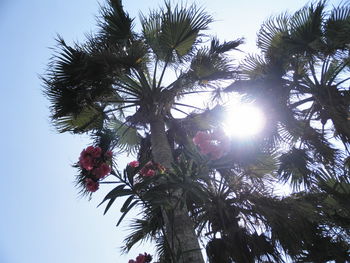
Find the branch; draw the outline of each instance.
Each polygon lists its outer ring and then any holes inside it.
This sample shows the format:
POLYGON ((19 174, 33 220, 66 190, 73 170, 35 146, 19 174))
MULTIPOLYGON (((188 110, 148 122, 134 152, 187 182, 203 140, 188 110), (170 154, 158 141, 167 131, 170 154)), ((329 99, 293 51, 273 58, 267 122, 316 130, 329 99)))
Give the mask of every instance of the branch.
POLYGON ((309 97, 309 98, 304 99, 300 101, 290 104, 289 106, 294 108, 299 106, 310 101, 313 101, 314 99, 313 97, 309 97))

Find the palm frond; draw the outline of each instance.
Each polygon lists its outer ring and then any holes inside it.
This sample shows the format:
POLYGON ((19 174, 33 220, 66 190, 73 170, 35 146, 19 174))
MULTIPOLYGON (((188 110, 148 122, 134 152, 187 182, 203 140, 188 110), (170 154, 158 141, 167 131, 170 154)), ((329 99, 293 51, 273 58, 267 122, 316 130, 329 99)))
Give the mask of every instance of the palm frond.
POLYGON ((121 152, 136 153, 137 150, 139 146, 141 140, 141 136, 140 135, 135 128, 129 126, 121 121, 114 118, 115 119, 111 120, 108 124, 110 130, 111 129, 118 139, 117 138, 117 142, 115 146, 118 147, 121 152))
POLYGON ((338 49, 346 49, 346 44, 350 43, 349 42, 350 28, 350 7, 345 4, 343 5, 332 9, 331 13, 328 18, 325 22, 325 31, 324 33, 329 50, 330 53, 334 53, 338 49))
POLYGON ((132 39, 134 35, 133 30, 132 32, 133 26, 133 20, 129 16, 123 9, 122 5, 121 0, 108 0, 107 6, 101 8, 101 14, 98 23, 100 28, 100 36, 107 41, 113 43, 120 44, 123 46, 129 45, 128 41, 132 39))
POLYGON ((220 44, 219 40, 217 38, 213 38, 211 41, 210 49, 210 53, 216 53, 221 54, 229 51, 236 50, 238 46, 244 43, 244 39, 242 39, 242 38, 227 42, 225 41, 224 43, 220 44))
POLYGON ((54 124, 58 131, 61 133, 65 132, 82 133, 93 130, 100 130, 103 128, 103 124, 106 116, 104 113, 102 108, 96 106, 94 107, 87 107, 81 110, 80 114, 74 115, 69 115, 58 118, 53 121, 54 124))
POLYGON ((316 4, 311 4, 308 6, 306 6, 295 13, 290 19, 290 35, 287 43, 291 45, 290 48, 294 50, 292 51, 298 53, 306 52, 313 53, 322 45, 322 41, 321 43, 323 33, 322 30, 322 24, 324 19, 325 13, 325 9, 326 1, 320 1, 316 4))
POLYGON ((292 148, 289 152, 282 154, 279 158, 280 163, 278 171, 278 175, 281 181, 284 183, 290 182, 291 185, 294 190, 300 190, 300 188, 310 188, 313 184, 313 176, 312 159, 309 155, 307 151, 303 149, 292 148))
POLYGON ((262 51, 264 53, 269 56, 283 55, 284 49, 282 44, 285 40, 285 39, 289 34, 289 23, 290 17, 286 12, 280 15, 269 19, 263 23, 258 33, 257 40, 257 45, 262 51))
POLYGON ((106 76, 104 71, 105 67, 99 61, 95 60, 80 47, 77 45, 73 47, 67 45, 62 38, 58 37, 58 45, 57 54, 51 60, 47 75, 43 77, 44 83, 44 92, 51 102, 52 119, 56 119, 64 117, 75 117, 79 114, 86 108, 92 108, 97 107, 96 104, 101 98, 107 98, 116 95, 112 87, 112 80, 106 76))
POLYGON ((165 3, 165 8, 158 12, 152 11, 147 20, 143 14, 141 17, 141 22, 143 26, 143 34, 147 42, 159 59, 169 62, 173 61, 176 59, 182 59, 187 55, 193 51, 194 47, 198 42, 198 38, 201 31, 205 30, 212 21, 212 18, 201 9, 198 9, 194 4, 187 8, 183 6, 176 5, 172 7, 169 1, 165 3))
POLYGON ((190 72, 191 76, 201 84, 206 84, 211 81, 227 79, 231 78, 236 74, 235 69, 229 59, 223 56, 220 56, 219 53, 212 52, 206 48, 201 48, 203 49, 198 50, 194 56, 191 61, 190 68, 190 72))
POLYGON ((131 223, 129 227, 131 232, 124 240, 124 244, 122 248, 123 252, 128 252, 133 246, 139 242, 150 240, 154 240, 153 241, 157 240, 160 235, 164 223, 162 221, 162 216, 161 212, 159 208, 155 210, 151 208, 146 208, 146 210, 143 214, 143 219, 134 219, 132 223, 131 223))

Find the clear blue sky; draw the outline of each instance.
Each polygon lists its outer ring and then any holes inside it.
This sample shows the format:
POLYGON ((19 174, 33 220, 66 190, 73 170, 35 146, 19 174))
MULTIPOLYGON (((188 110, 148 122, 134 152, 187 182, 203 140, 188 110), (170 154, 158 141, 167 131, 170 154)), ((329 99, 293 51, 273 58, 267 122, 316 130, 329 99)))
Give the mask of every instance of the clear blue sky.
MULTIPOLYGON (((54 39, 57 32, 69 42, 83 39, 85 33, 95 29, 95 18, 98 8, 97 0, 0 0, 0 55, 1 127, 0 132, 1 144, 0 162, 1 166, 0 213, 0 263, 94 263, 98 262, 109 263, 125 263, 139 253, 148 250, 142 246, 128 255, 120 256, 119 249, 125 236, 122 228, 116 228, 115 224, 120 214, 116 206, 104 217, 102 208, 96 209, 98 203, 108 191, 107 187, 101 189, 89 203, 86 199, 80 199, 73 183, 75 170, 69 166, 76 161, 80 152, 88 143, 87 138, 57 133, 50 124, 49 119, 48 103, 42 95, 42 89, 38 75, 43 73, 52 51, 48 48, 55 45, 54 39)), ((210 29, 221 39, 229 40, 239 37, 246 37, 245 51, 255 47, 255 36, 260 24, 270 15, 287 10, 293 11, 307 3, 301 0, 234 0, 196 1, 217 19, 210 29)), ((124 0, 125 7, 133 17, 138 17, 138 9, 146 13, 148 9, 157 7, 162 1, 150 0, 146 1, 124 0)), ((120 160, 121 167, 127 160, 120 160)), ((330 1, 336 5, 341 1, 330 1)))

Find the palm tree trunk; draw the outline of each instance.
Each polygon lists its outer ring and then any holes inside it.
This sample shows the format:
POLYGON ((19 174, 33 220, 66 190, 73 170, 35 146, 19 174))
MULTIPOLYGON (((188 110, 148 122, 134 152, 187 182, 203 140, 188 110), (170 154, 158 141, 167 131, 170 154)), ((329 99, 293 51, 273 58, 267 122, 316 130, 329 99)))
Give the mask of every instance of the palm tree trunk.
MULTIPOLYGON (((181 258, 175 263, 204 263, 204 261, 200 248, 197 236, 196 236, 193 223, 188 215, 188 211, 185 205, 182 209, 178 206, 172 211, 163 211, 163 215, 165 223, 167 240, 169 241, 173 254, 177 255, 179 250, 181 253, 181 258)), ((152 155, 155 162, 159 163, 170 170, 172 161, 173 163, 173 158, 171 150, 165 131, 165 124, 162 117, 156 117, 150 122, 151 132, 152 155)), ((181 197, 181 190, 175 193, 175 197, 181 197)))

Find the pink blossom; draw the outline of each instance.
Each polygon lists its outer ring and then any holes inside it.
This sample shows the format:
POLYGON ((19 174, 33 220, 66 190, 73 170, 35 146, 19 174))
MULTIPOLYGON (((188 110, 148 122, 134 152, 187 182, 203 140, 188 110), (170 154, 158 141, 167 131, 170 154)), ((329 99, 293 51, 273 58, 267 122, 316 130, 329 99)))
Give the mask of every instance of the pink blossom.
POLYGON ((95 147, 91 154, 93 154, 91 155, 95 158, 97 158, 101 157, 102 149, 99 147, 95 147))
POLYGON ((142 175, 145 177, 151 177, 155 175, 155 171, 151 169, 150 169, 144 174, 142 175))
POLYGON ((193 139, 193 141, 195 145, 199 145, 205 142, 206 141, 210 140, 210 134, 207 133, 202 131, 198 131, 193 139))
POLYGON ((99 167, 95 168, 92 172, 98 179, 103 178, 108 175, 111 171, 111 169, 109 165, 105 163, 102 163, 99 167))
POLYGON ((221 158, 225 152, 222 146, 213 142, 209 142, 209 143, 201 145, 200 148, 200 150, 201 154, 208 155, 211 160, 215 160, 221 158))
POLYGON ((85 186, 88 191, 93 192, 97 191, 99 188, 99 183, 94 181, 95 180, 89 179, 91 178, 86 178, 85 181, 85 186))
POLYGON ((141 164, 137 161, 133 161, 128 164, 128 165, 135 168, 139 166, 141 164))
POLYGON ((94 151, 95 147, 93 146, 89 146, 86 148, 86 152, 89 154, 90 154, 94 151))
POLYGON ((160 172, 161 174, 165 172, 166 170, 166 168, 160 164, 159 163, 155 163, 151 161, 150 161, 146 163, 139 172, 140 175, 146 177, 151 177, 155 175, 156 171, 160 172))
POLYGON ((201 154, 208 155, 208 156, 211 160, 215 160, 221 158, 225 153, 229 151, 229 140, 227 136, 225 134, 222 129, 217 129, 210 133, 203 132, 201 131, 197 132, 196 136, 193 139, 194 144, 195 144, 199 147, 201 154))
POLYGON ((93 169, 94 163, 94 159, 88 154, 87 154, 85 150, 81 153, 81 155, 79 159, 79 163, 80 167, 86 170, 91 171, 93 169))
POLYGON ((205 155, 209 153, 213 150, 213 146, 214 146, 210 141, 206 141, 208 142, 203 143, 199 145, 198 144, 201 154, 204 154, 205 155))
POLYGON ((147 176, 147 174, 149 170, 154 170, 152 169, 153 167, 153 163, 154 162, 150 161, 149 162, 148 161, 140 171, 139 173, 143 176, 147 176))
POLYGON ((88 171, 91 171, 94 167, 95 161, 96 163, 96 158, 98 158, 102 155, 101 154, 102 151, 100 147, 89 146, 81 152, 79 159, 79 163, 80 167, 88 171))

